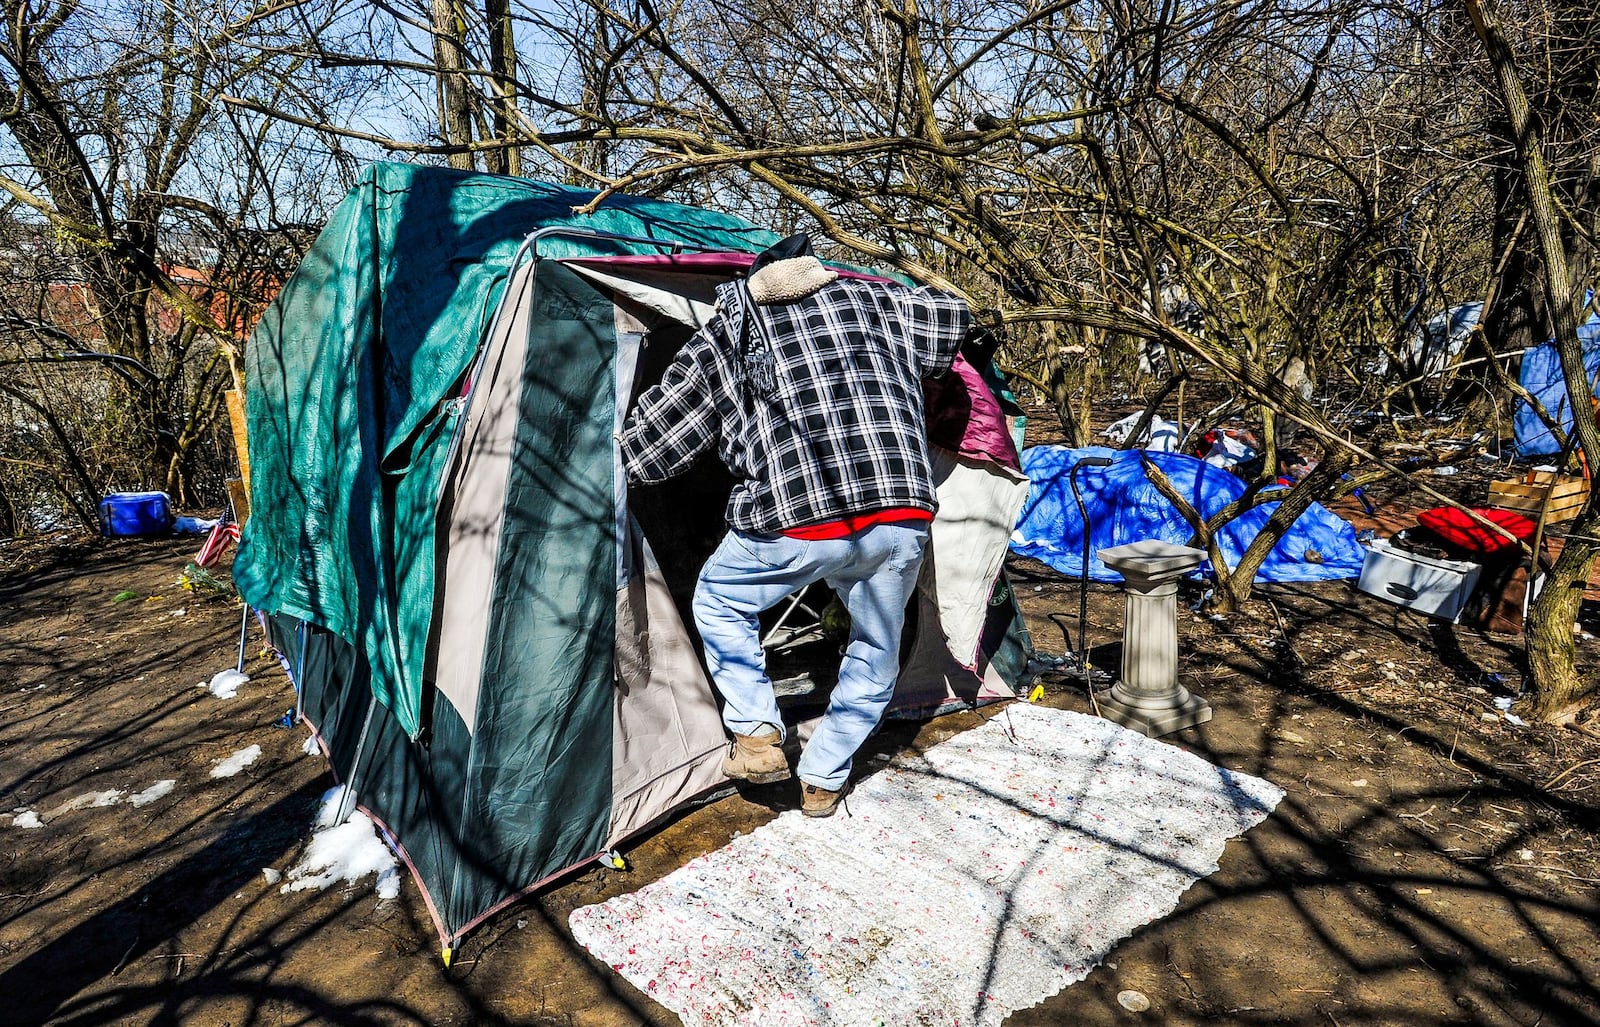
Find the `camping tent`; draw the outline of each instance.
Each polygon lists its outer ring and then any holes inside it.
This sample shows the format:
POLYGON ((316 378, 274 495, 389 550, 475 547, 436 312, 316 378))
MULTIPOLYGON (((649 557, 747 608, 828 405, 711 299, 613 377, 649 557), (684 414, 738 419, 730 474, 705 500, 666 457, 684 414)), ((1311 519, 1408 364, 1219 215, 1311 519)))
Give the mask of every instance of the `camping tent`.
MULTIPOLYGON (((715 701, 683 612, 697 566, 718 542, 729 483, 713 459, 670 486, 628 494, 612 441, 632 395, 655 379, 710 309, 713 286, 740 273, 774 236, 734 217, 653 200, 612 195, 592 215, 574 212, 595 194, 550 184, 385 163, 371 168, 338 208, 251 338, 246 353, 251 510, 233 572, 245 599, 259 611, 296 684, 303 713, 360 806, 380 824, 421 885, 447 953, 464 932, 502 904, 606 850, 724 782, 719 766, 725 743, 715 701)), ((1022 475, 953 436, 936 453, 941 501, 894 705, 924 709, 1006 695, 1027 654, 999 576, 1007 535, 1027 490, 1022 475)), ((962 393, 972 418, 993 398, 962 393)))
MULTIPOLYGON (((1085 531, 1091 549, 1089 575, 1092 580, 1116 582, 1123 579, 1095 556, 1100 549, 1148 539, 1188 545, 1195 532, 1179 511, 1151 482, 1142 465, 1145 459, 1162 471, 1201 516, 1207 519, 1244 494, 1247 484, 1232 473, 1185 454, 1142 450, 1117 451, 1104 447, 1035 446, 1022 452, 1023 467, 1033 484, 1013 538, 1012 549, 1071 577, 1081 577, 1085 531), (1110 467, 1085 466, 1077 475, 1078 495, 1073 494, 1071 471, 1086 457, 1111 458, 1110 467)), ((1359 576, 1365 552, 1350 524, 1314 502, 1284 533, 1257 572, 1256 580, 1266 582, 1333 580, 1359 576)), ((1279 504, 1262 503, 1228 522, 1217 534, 1218 548, 1230 567, 1235 566, 1279 504)), ((1196 573, 1211 574, 1209 560, 1196 573)))
MULTIPOLYGON (((1569 397, 1554 339, 1524 351, 1519 382, 1569 434, 1572 428, 1573 418, 1569 397)), ((1515 444, 1518 455, 1524 457, 1551 455, 1560 453, 1560 445, 1530 404, 1524 401, 1518 404, 1515 416, 1515 444)), ((1583 356, 1584 374, 1591 384, 1590 392, 1600 399, 1600 313, 1596 313, 1577 329, 1583 356)))

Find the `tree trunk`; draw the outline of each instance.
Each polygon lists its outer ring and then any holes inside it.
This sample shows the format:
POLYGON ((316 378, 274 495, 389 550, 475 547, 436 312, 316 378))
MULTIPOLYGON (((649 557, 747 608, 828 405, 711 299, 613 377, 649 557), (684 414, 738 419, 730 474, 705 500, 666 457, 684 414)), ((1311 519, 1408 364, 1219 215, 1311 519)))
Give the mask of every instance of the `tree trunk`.
POLYGON ((1051 403, 1063 430, 1065 445, 1076 449, 1084 444, 1072 402, 1072 391, 1068 382, 1061 348, 1059 327, 1053 323, 1046 323, 1043 327, 1045 342, 1043 349, 1043 361, 1050 393, 1051 403))
POLYGON ((1584 590, 1600 547, 1591 541, 1600 530, 1600 506, 1595 503, 1592 490, 1590 503, 1573 525, 1555 565, 1543 576, 1542 592, 1530 606, 1525 636, 1530 675, 1537 688, 1529 715, 1539 722, 1553 722, 1565 718, 1595 682, 1582 683, 1578 676, 1575 661, 1574 627, 1583 601, 1584 590), (1550 687, 1551 682, 1571 684, 1565 687, 1550 687))
MULTIPOLYGON (((432 0, 431 13, 441 131, 446 144, 464 147, 472 142, 472 112, 465 69, 466 65, 464 46, 465 25, 455 0, 432 0)), ((449 154, 450 167, 473 171, 475 163, 472 153, 464 149, 449 154)))
MULTIPOLYGON (((489 31, 491 81, 495 98, 493 112, 493 129, 496 139, 507 142, 517 133, 516 56, 513 27, 508 0, 485 0, 484 9, 489 31)), ((503 149, 492 150, 485 155, 488 171, 519 176, 522 172, 519 148, 508 146, 503 149)))
POLYGON ((1257 572, 1287 531, 1312 504, 1330 493, 1353 459, 1346 451, 1334 450, 1329 452, 1316 468, 1293 488, 1277 493, 1283 497, 1260 531, 1243 553, 1239 562, 1225 582, 1219 580, 1218 599, 1225 597, 1230 609, 1235 609, 1250 598, 1257 572))
MULTIPOLYGON (((1553 333, 1569 397, 1577 446, 1590 467, 1600 466, 1600 431, 1585 370, 1577 326, 1574 290, 1549 173, 1542 150, 1541 130, 1518 77, 1512 51, 1479 0, 1465 0, 1466 8, 1495 73, 1510 121, 1516 156, 1543 265, 1542 283, 1550 329, 1553 333)), ((1573 625, 1597 551, 1591 539, 1600 524, 1600 489, 1592 489, 1542 593, 1532 604, 1525 640, 1531 677, 1538 694, 1533 715, 1542 720, 1556 719, 1596 683, 1582 681, 1576 671, 1573 625)))

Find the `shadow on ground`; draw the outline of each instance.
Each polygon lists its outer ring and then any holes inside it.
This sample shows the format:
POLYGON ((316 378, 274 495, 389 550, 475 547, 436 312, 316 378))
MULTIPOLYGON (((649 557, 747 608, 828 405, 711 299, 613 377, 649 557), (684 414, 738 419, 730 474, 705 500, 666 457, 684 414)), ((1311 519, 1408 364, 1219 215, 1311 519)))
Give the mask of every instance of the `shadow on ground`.
MULTIPOLYGON (((0 1022, 38 1024, 673 1024, 677 1019, 574 946, 564 926, 572 909, 642 886, 794 805, 787 784, 722 797, 664 826, 630 847, 631 873, 592 868, 501 914, 469 937, 450 970, 442 966, 425 906, 410 883, 395 902, 377 900, 368 879, 349 889, 285 893, 261 869, 287 870, 298 857, 318 794, 330 783, 324 762, 300 753, 305 731, 272 726, 293 698, 288 682, 252 636, 246 688, 226 702, 194 686, 236 659, 238 606, 173 589, 190 545, 90 546, 64 561, 6 565, 0 628, 12 659, 0 674, 1 809, 34 811, 43 827, 0 824, 0 1022), (216 762, 254 743, 262 757, 238 777, 211 778, 216 762), (125 797, 164 779, 176 782, 170 795, 136 808, 125 797), (73 808, 85 795, 121 790, 122 800, 73 808)), ((1272 605, 1218 622, 1180 608, 1184 682, 1216 706, 1213 722, 1169 739, 1222 766, 1271 779, 1289 793, 1267 822, 1229 844, 1218 871, 1188 890, 1175 912, 1126 938, 1086 980, 1007 1021, 1013 1024, 1127 1024, 1118 993, 1137 989, 1152 1003, 1140 1020, 1170 1024, 1586 1024, 1600 1021, 1600 911, 1596 849, 1600 746, 1581 735, 1484 719, 1516 684, 1513 645, 1430 624, 1330 585, 1272 593, 1272 605)), ((1039 646, 1059 652, 1077 609, 1076 585, 1019 567, 1017 592, 1039 646)), ((916 724, 888 723, 859 763, 861 775, 976 725, 994 708, 916 724)), ((1112 589, 1091 588, 1086 636, 1099 665, 1115 665, 1122 604, 1112 589)), ((1045 702, 1087 711, 1080 686, 1055 682, 1045 702)))

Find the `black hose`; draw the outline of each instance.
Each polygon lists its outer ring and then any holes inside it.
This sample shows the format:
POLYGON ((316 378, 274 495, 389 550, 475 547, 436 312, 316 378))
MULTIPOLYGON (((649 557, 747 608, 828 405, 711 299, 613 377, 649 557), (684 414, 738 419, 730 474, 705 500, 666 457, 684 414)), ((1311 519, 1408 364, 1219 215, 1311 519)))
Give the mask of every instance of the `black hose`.
POLYGON ((1114 461, 1108 457, 1085 457, 1077 462, 1069 473, 1069 483, 1079 510, 1082 529, 1081 575, 1079 592, 1078 635, 1078 660, 1084 676, 1085 688, 1091 688, 1090 676, 1085 637, 1087 585, 1089 578, 1090 547, 1089 542, 1090 528, 1087 511, 1077 481, 1077 473, 1084 467, 1110 467, 1114 461))

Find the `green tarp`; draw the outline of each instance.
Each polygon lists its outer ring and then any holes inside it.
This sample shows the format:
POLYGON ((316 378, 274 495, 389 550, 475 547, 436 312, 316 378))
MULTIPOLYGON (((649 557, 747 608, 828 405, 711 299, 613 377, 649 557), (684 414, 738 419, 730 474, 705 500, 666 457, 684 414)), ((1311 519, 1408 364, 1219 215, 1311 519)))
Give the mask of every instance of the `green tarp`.
MULTIPOLYGON (((425 655, 435 599, 434 545, 439 488, 458 411, 454 403, 523 238, 538 229, 561 226, 751 252, 776 237, 733 216, 652 200, 615 195, 591 216, 572 213, 595 194, 551 184, 395 164, 371 167, 338 208, 247 344, 245 358, 253 507, 233 573, 246 600, 260 611, 319 624, 367 655, 373 692, 411 737, 419 730, 425 655)), ((559 236, 539 242, 543 258, 654 251, 649 245, 559 236)), ((600 387, 593 368, 574 368, 574 381, 600 387)), ((614 584, 608 572, 592 583, 608 598, 614 584)))

